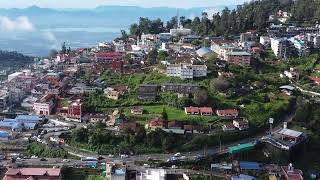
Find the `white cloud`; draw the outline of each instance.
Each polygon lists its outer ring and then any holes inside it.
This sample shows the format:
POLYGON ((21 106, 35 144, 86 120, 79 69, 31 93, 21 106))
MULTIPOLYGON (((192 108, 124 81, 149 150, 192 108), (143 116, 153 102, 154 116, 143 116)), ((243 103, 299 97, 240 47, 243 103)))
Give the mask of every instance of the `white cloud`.
POLYGON ((30 32, 34 31, 34 26, 31 22, 28 17, 24 16, 17 17, 16 19, 11 19, 8 17, 4 16, 0 16, 0 29, 4 31, 11 32, 30 32))

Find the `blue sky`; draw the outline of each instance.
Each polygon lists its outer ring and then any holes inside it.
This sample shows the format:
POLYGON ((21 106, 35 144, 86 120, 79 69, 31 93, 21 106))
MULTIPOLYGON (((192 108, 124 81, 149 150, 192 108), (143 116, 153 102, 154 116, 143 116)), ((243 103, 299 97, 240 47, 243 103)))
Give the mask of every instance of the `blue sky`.
POLYGON ((160 7, 158 6, 165 7, 165 6, 172 7, 186 8, 195 7, 202 7, 222 5, 242 4, 244 2, 249 0, 0 0, 0 8, 22 8, 30 6, 35 5, 42 7, 57 8, 93 8, 100 5, 127 5, 132 6, 153 7, 160 7))

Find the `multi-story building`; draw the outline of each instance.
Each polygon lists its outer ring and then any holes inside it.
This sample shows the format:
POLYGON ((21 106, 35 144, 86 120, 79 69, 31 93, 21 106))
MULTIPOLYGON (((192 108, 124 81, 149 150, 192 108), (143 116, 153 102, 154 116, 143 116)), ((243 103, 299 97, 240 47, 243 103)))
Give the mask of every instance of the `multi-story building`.
POLYGON ((310 53, 309 47, 307 45, 305 41, 304 36, 296 36, 291 38, 288 40, 292 43, 295 48, 297 52, 298 56, 308 56, 310 53))
POLYGON ((239 65, 248 66, 250 65, 251 58, 251 54, 247 52, 241 51, 243 52, 229 52, 226 54, 226 58, 225 61, 231 64, 235 64, 239 65))
POLYGON ((56 99, 55 95, 51 94, 47 94, 41 98, 33 104, 33 109, 36 114, 41 115, 50 115, 55 107, 56 105, 56 99))
POLYGON ((315 34, 309 33, 307 35, 307 41, 311 43, 312 44, 314 48, 320 48, 320 34, 315 33, 317 34, 315 34))
POLYGON ((261 36, 259 41, 260 43, 261 44, 265 46, 270 45, 271 42, 270 37, 265 36, 261 36))
POLYGON ((290 41, 289 41, 285 38, 281 38, 279 39, 275 38, 271 38, 271 48, 274 53, 275 56, 279 58, 284 58, 289 57, 291 49, 290 41))
POLYGON ((240 41, 241 43, 246 42, 255 42, 257 39, 256 32, 254 31, 247 31, 249 32, 241 33, 240 36, 240 41))
POLYGON ((77 100, 72 102, 71 102, 68 107, 68 113, 67 117, 68 119, 73 121, 77 121, 81 122, 82 121, 81 117, 82 119, 83 111, 83 105, 80 99, 77 100))
POLYGON ((7 108, 10 103, 10 93, 6 90, 0 90, 0 110, 5 110, 7 108))
POLYGON ((167 68, 166 72, 167 76, 175 77, 179 77, 182 79, 191 79, 201 77, 206 77, 207 75, 207 66, 205 65, 199 65, 185 64, 181 63, 181 64, 168 65, 167 68))

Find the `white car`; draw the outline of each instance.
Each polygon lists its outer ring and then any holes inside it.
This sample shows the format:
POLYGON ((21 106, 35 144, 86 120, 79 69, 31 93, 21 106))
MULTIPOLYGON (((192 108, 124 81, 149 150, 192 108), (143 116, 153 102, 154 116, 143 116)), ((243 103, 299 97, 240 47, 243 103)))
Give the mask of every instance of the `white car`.
POLYGON ((176 165, 172 165, 171 169, 172 168, 173 169, 177 169, 178 167, 176 165))
POLYGON ((128 158, 129 156, 125 154, 121 154, 120 157, 123 158, 128 158))
POLYGON ((34 155, 30 157, 32 158, 30 159, 37 159, 39 157, 34 155))
POLYGON ((173 155, 176 157, 180 157, 181 155, 181 153, 179 152, 173 155))

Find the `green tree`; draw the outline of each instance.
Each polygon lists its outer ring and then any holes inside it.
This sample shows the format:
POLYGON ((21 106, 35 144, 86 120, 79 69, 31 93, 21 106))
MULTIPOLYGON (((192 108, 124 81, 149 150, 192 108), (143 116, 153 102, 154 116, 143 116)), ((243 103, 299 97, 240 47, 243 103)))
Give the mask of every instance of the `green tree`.
POLYGON ((196 105, 200 106, 202 105, 206 105, 206 104, 208 101, 208 94, 206 90, 202 89, 200 90, 198 90, 194 95, 194 96, 193 100, 196 105))
POLYGON ((217 90, 221 92, 226 92, 230 86, 230 83, 225 79, 221 77, 217 77, 219 78, 212 79, 210 83, 211 92, 212 91, 213 91, 217 90))
POLYGON ((168 53, 165 51, 159 51, 157 57, 158 61, 165 61, 168 56, 168 53))
POLYGON ((157 62, 158 51, 155 49, 154 49, 150 51, 147 56, 147 60, 149 64, 156 64, 157 62))
POLYGON ((168 115, 165 107, 164 106, 162 113, 162 117, 164 120, 168 120, 168 115))

